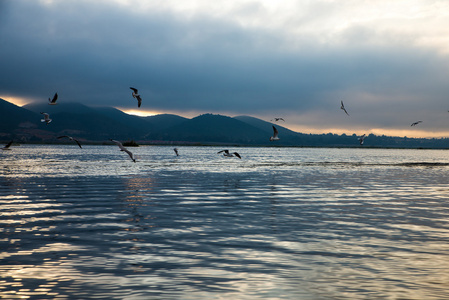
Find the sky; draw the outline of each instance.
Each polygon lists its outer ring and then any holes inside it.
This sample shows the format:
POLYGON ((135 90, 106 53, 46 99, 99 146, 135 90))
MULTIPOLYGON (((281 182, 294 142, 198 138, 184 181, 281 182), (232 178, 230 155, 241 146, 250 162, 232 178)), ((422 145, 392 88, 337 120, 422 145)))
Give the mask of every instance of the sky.
POLYGON ((287 121, 281 125, 299 132, 308 133, 369 134, 417 137, 449 137, 449 1, 387 0, 241 0, 235 1, 177 0, 0 0, 0 98, 19 105, 34 102, 46 102, 57 91, 60 102, 77 102, 92 106, 113 106, 129 113, 146 115, 168 113, 189 117, 210 113, 232 116, 249 115, 269 121, 275 117, 282 117, 287 121), (138 88, 143 104, 139 109, 129 87, 138 88), (344 101, 349 117, 340 108, 340 101, 344 101), (413 128, 409 125, 419 120, 423 122, 413 128))

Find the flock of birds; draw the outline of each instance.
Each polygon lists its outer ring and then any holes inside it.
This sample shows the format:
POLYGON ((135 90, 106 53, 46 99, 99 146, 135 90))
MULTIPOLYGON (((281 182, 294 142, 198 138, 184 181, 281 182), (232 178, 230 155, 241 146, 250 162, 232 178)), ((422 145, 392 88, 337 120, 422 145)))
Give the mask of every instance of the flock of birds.
MULTIPOLYGON (((133 153, 123 146, 122 142, 115 140, 111 139, 109 140, 113 142, 119 147, 120 151, 127 153, 133 162, 136 162, 136 159, 133 153)), ((132 97, 136 99, 137 101, 138 108, 140 108, 142 103, 142 99, 137 89, 132 87, 129 88, 132 90, 132 97)), ((223 157, 237 157, 241 160, 241 156, 236 152, 231 153, 226 148, 225 150, 219 151, 218 154, 223 153, 223 157)), ((47 125, 52 122, 52 120, 49 113, 45 112, 39 112, 43 115, 43 119, 40 120, 47 125)), ((81 143, 76 139, 70 136, 66 135, 63 135, 56 138, 61 139, 65 138, 76 143, 81 149, 82 147, 81 143)), ((48 99, 48 105, 56 105, 58 98, 58 93, 55 93, 53 97, 48 99)), ((268 140, 273 141, 279 140, 277 128, 273 124, 273 136, 268 140)), ((10 148, 13 142, 11 141, 2 148, 2 150, 11 150, 10 148)), ((174 148, 175 155, 179 157, 179 151, 177 148, 174 148)), ((274 121, 286 121, 282 118, 275 118, 274 121)))
MULTIPOLYGON (((132 152, 125 148, 121 142, 111 139, 111 141, 118 145, 120 151, 124 151, 129 155, 133 162, 137 162, 132 152)), ((130 88, 132 91, 132 97, 138 101, 138 107, 141 108, 142 99, 138 92, 138 89, 131 87, 130 88)), ((41 119, 41 122, 45 122, 47 126, 52 120, 49 113, 43 112, 39 112, 43 115, 43 119, 41 119)), ((70 136, 66 135, 63 135, 56 138, 61 139, 66 138, 74 142, 82 149, 82 144, 76 139, 70 136)), ((58 93, 55 93, 53 97, 48 99, 48 105, 56 105, 58 98, 58 93)), ((0 149, 5 150, 11 150, 10 148, 14 141, 12 140, 0 149)), ((179 155, 177 149, 175 148, 176 155, 179 155)))
MULTIPOLYGON (((136 160, 133 153, 124 147, 122 143, 116 140, 110 139, 110 141, 114 142, 120 149, 120 151, 126 152, 134 163, 136 160)), ((138 89, 131 87, 130 88, 132 91, 132 97, 136 99, 138 107, 140 108, 142 103, 142 99, 138 92, 138 89)), ((223 153, 223 157, 236 157, 241 159, 240 153, 234 152, 230 152, 226 149, 216 153, 218 154, 223 153)), ((272 124, 273 131, 273 135, 268 139, 271 141, 276 141, 280 139, 278 135, 279 135, 277 128, 272 124)), ((74 142, 82 149, 82 144, 76 139, 70 136, 66 135, 63 135, 56 138, 61 139, 66 138, 74 142)), ((49 114, 45 112, 40 112, 44 118, 40 120, 48 125, 52 120, 49 114)), ((48 99, 50 105, 57 105, 58 95, 56 92, 53 97, 48 99)), ((14 141, 10 141, 10 142, 0 149, 5 150, 11 150, 10 148, 14 141)), ((364 134, 358 138, 360 145, 363 145, 366 135, 364 134)), ((282 117, 277 117, 269 121, 274 122, 285 121, 282 117)), ((341 101, 341 108, 349 117, 349 114, 346 109, 344 105, 343 101, 341 101)), ((177 148, 174 148, 175 155, 179 157, 179 151, 177 148)), ((411 124, 411 126, 416 126, 423 121, 418 121, 411 124)))

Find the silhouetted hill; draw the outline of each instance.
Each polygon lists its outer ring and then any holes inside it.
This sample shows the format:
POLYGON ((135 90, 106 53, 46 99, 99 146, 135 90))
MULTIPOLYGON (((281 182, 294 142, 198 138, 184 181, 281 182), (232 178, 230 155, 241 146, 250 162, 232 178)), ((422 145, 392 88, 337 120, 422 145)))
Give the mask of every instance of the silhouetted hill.
POLYGON ((220 115, 204 114, 189 120, 187 120, 178 125, 169 128, 161 137, 162 138, 170 137, 175 140, 181 141, 227 143, 238 143, 249 144, 260 143, 269 139, 264 131, 248 124, 230 117, 220 115))
MULTIPOLYGON (((31 104, 19 107, 0 98, 0 142, 7 142, 13 139, 17 142, 61 142, 55 137, 65 134, 73 136, 78 139, 86 141, 99 142, 107 141, 111 138, 121 140, 133 140, 143 142, 161 141, 172 142, 220 143, 225 144, 258 145, 308 146, 329 147, 361 147, 355 134, 351 135, 323 134, 308 134, 298 133, 283 127, 284 123, 274 123, 279 132, 280 141, 270 142, 269 138, 273 135, 272 123, 249 116, 238 116, 233 118, 221 115, 206 114, 190 119, 175 115, 164 114, 148 117, 141 117, 127 114, 114 108, 106 107, 91 107, 78 103, 59 103, 53 106, 46 104, 31 104), (53 121, 47 125, 40 121, 43 117, 39 112, 48 112, 53 121)), ((370 147, 449 148, 449 139, 418 139, 402 137, 376 136, 371 133, 365 140, 364 147, 370 147)))
POLYGON ((5 135, 18 128, 19 128, 21 123, 28 123, 29 126, 35 125, 36 127, 40 123, 40 119, 39 115, 26 109, 17 106, 13 104, 2 99, 0 99, 0 129, 5 135))
POLYGON ((118 122, 124 127, 129 127, 133 129, 136 134, 140 136, 143 135, 147 135, 157 131, 157 129, 151 124, 147 122, 145 117, 141 117, 127 114, 115 108, 111 107, 95 107, 94 109, 98 112, 109 118, 113 119, 118 122))
POLYGON ((150 116, 142 118, 147 122, 151 124, 155 129, 160 130, 166 129, 180 124, 188 120, 187 118, 176 115, 170 114, 157 114, 159 115, 150 116))

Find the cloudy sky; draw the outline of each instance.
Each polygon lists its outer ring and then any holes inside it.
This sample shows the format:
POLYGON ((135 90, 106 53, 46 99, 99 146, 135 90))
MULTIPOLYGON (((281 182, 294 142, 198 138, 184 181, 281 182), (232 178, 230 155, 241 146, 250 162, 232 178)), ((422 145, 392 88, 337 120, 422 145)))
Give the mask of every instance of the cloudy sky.
POLYGON ((173 113, 191 118, 204 112, 233 116, 250 115, 267 120, 283 116, 287 128, 307 133, 369 133, 405 136, 449 136, 449 1, 389 0, 237 0, 218 1, 200 0, 0 0, 0 97, 17 104, 44 102, 57 91, 61 102, 78 102, 88 105, 113 106, 132 113, 137 109, 137 101, 131 97, 130 86, 137 87, 144 101, 139 113, 173 113), (340 100, 344 101, 350 116, 346 116, 340 108, 340 100), (414 128, 409 125, 418 120, 424 121, 414 128))

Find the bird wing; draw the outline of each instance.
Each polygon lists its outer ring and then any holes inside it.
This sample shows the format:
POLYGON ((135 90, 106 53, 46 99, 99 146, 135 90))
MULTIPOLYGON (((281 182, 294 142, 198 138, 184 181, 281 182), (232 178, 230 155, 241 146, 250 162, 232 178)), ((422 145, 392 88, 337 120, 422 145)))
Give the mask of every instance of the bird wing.
POLYGON ((52 103, 55 103, 58 98, 58 94, 56 92, 52 100, 52 103))
POLYGON ((235 152, 233 154, 240 159, 241 159, 241 155, 240 157, 239 153, 235 152))
POLYGON ((218 154, 224 152, 227 154, 229 154, 229 150, 225 149, 227 150, 222 150, 216 153, 218 154))
POLYGON ((136 161, 134 157, 133 153, 125 148, 121 150, 125 152, 126 152, 135 163, 136 161))
POLYGON ((130 90, 131 88, 134 92, 135 93, 136 93, 137 95, 138 91, 136 88, 130 87, 130 90))
POLYGON ((82 147, 79 141, 75 139, 73 139, 78 145, 81 149, 82 147))
POLYGON ((123 151, 127 150, 122 144, 122 143, 116 140, 112 140, 111 138, 112 143, 113 142, 123 151))
POLYGON ((66 138, 71 138, 69 136, 65 135, 57 137, 57 139, 66 138))
POLYGON ((137 95, 136 97, 138 101, 138 107, 142 106, 141 105, 142 100, 140 96, 141 95, 137 95))
POLYGON ((273 131, 274 131, 273 137, 277 137, 278 135, 278 129, 277 131, 276 127, 272 126, 273 127, 273 131))

